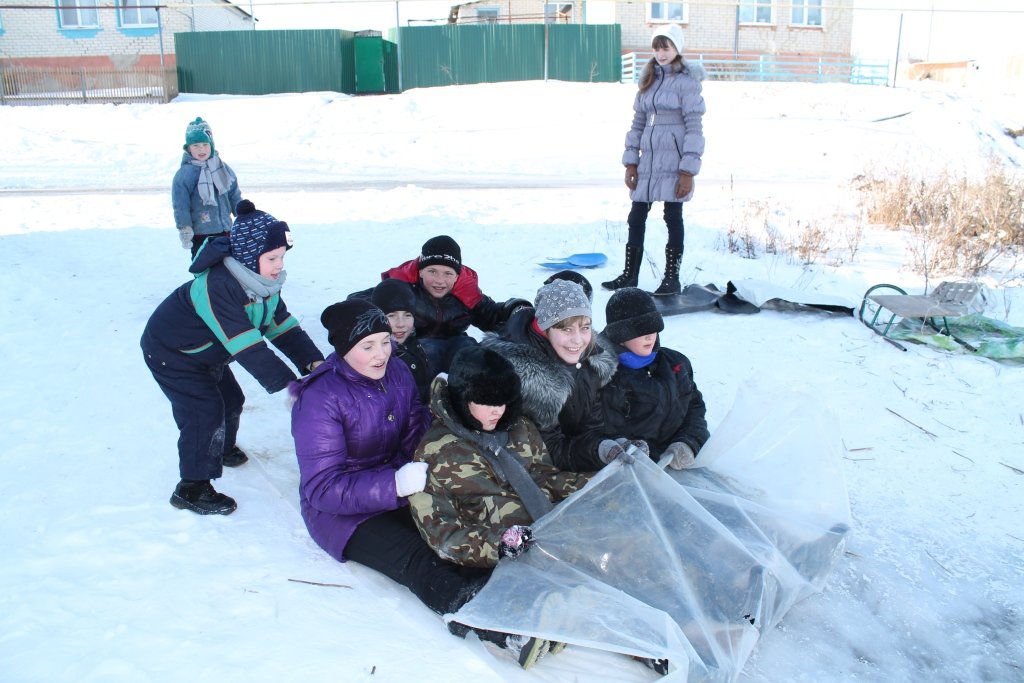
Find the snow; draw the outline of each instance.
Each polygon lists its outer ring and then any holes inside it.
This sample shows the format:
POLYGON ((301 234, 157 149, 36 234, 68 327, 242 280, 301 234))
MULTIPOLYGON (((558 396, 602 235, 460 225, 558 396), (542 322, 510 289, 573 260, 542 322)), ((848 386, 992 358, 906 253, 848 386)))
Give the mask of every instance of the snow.
MULTIPOLYGON (((375 282, 381 271, 415 255, 426 237, 451 233, 492 297, 532 296, 548 272, 536 262, 577 252, 604 251, 610 263, 585 273, 596 284, 619 270, 628 202, 619 161, 635 88, 623 85, 532 82, 414 90, 399 96, 352 97, 331 93, 246 97, 184 95, 167 105, 0 107, 0 240, 8 267, 0 275, 7 323, 0 332, 4 441, 0 451, 0 531, 7 559, 0 564, 0 670, 5 681, 337 680, 352 681, 644 681, 655 674, 622 656, 571 647, 527 672, 475 640, 458 640, 404 589, 357 565, 336 563, 310 541, 297 511, 297 474, 284 395, 268 395, 240 368, 236 373, 248 396, 238 442, 253 459, 216 483, 240 504, 232 516, 207 518, 174 509, 166 502, 177 480, 176 437, 169 406, 142 362, 137 338, 154 306, 187 278, 187 258, 173 230, 169 192, 187 122, 198 115, 210 121, 221 156, 237 171, 244 195, 293 227, 284 298, 322 350, 330 350, 318 316, 325 306, 375 282)), ((912 345, 901 353, 853 318, 767 310, 751 317, 705 312, 667 318, 663 340, 691 357, 713 432, 742 384, 753 376, 813 393, 840 418, 853 525, 846 552, 822 593, 799 604, 758 644, 739 681, 1012 681, 1024 677, 1024 616, 1018 602, 1023 585, 1024 368, 912 345)), ((853 254, 841 248, 807 266, 782 253, 745 258, 726 249, 728 228, 766 217, 785 232, 815 222, 841 238, 860 218, 854 176, 882 167, 979 173, 993 155, 1019 168, 1024 154, 1002 130, 1021 127, 1019 101, 994 92, 861 86, 711 82, 705 87, 707 152, 694 201, 686 206, 685 280, 706 284, 748 278, 859 302, 867 287, 884 281, 922 292, 901 234, 866 225, 853 254)), ((1021 274, 1009 265, 983 278, 991 290, 989 316, 1024 326, 1021 274)), ((646 253, 658 265, 665 236, 657 207, 649 224, 646 253)), ((595 327, 602 328, 608 292, 596 291, 595 327)), ((645 264, 640 284, 652 288, 658 275, 645 264)))

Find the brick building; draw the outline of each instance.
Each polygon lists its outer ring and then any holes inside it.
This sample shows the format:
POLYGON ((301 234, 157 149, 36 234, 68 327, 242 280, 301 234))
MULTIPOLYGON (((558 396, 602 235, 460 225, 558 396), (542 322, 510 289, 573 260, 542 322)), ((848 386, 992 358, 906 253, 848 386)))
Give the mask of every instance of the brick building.
POLYGON ((652 32, 657 23, 680 23, 686 40, 684 53, 715 55, 790 55, 850 57, 853 22, 853 0, 741 0, 701 0, 682 2, 653 2, 597 0, 481 0, 453 6, 449 19, 458 23, 535 23, 545 21, 556 23, 617 23, 621 25, 622 52, 649 51, 652 32))
POLYGON ((180 32, 234 30, 253 30, 255 21, 248 12, 225 0, 184 0, 167 5, 151 0, 15 0, 14 3, 0 5, 0 63, 12 66, 33 67, 120 67, 174 66, 174 34, 180 32))

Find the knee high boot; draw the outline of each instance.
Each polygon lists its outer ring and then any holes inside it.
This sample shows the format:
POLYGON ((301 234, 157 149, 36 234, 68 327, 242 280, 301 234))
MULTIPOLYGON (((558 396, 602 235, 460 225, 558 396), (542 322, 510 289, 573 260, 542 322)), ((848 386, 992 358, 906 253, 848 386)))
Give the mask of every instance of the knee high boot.
POLYGON ((652 293, 655 295, 671 295, 680 293, 681 289, 679 275, 682 257, 682 250, 666 246, 665 254, 666 258, 665 273, 662 281, 658 288, 652 293))
POLYGON ((609 290, 616 290, 625 287, 636 287, 638 282, 638 275, 642 259, 642 248, 627 245, 625 248, 625 263, 623 273, 612 280, 602 283, 602 287, 609 290))

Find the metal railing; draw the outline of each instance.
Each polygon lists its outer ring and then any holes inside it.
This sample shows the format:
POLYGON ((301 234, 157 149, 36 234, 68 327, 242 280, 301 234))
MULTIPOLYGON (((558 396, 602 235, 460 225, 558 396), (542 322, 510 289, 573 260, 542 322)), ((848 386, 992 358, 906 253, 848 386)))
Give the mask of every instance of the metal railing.
POLYGON ((121 69, 109 68, 13 67, 0 65, 0 105, 40 105, 86 103, 166 103, 178 95, 177 77, 175 69, 163 67, 121 69))
MULTIPOLYGON (((685 54, 684 59, 700 64, 704 68, 708 80, 723 80, 777 82, 837 82, 870 85, 887 85, 889 81, 889 61, 869 61, 852 58, 749 55, 726 57, 698 54, 685 54)), ((632 52, 621 55, 622 68, 621 79, 623 83, 637 83, 644 67, 652 56, 652 52, 632 52)))

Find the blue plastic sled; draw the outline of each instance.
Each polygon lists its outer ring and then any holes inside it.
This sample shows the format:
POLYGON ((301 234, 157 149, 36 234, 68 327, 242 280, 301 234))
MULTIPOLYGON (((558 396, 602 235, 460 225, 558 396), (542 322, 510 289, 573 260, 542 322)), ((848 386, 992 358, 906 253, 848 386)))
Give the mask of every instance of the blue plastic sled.
POLYGON ((582 268, 594 268, 605 264, 608 259, 605 254, 597 252, 598 253, 578 253, 562 258, 548 260, 538 264, 543 267, 556 270, 582 268))

